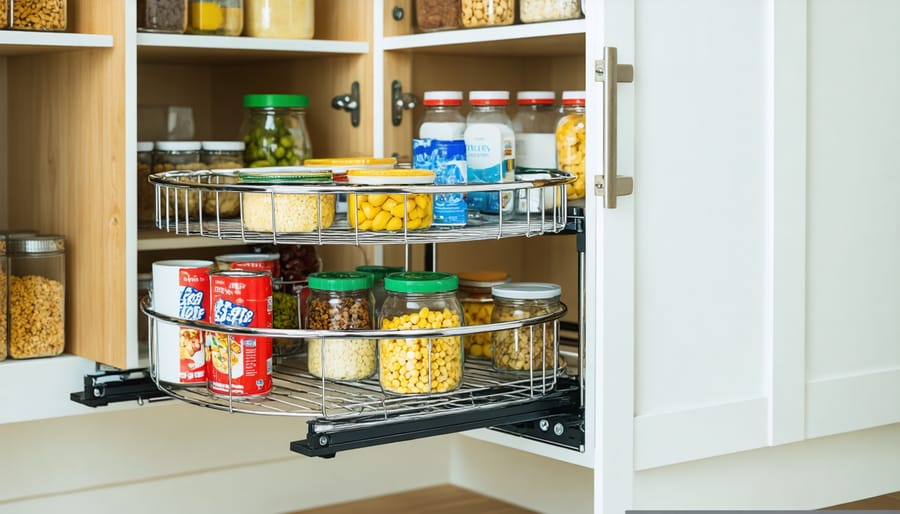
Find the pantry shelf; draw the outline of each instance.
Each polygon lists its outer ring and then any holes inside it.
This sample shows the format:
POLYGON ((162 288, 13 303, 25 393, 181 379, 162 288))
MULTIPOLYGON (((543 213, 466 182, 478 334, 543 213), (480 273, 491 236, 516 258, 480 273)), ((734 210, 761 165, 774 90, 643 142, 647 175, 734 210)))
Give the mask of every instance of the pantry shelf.
POLYGON ((138 61, 143 62, 210 62, 251 60, 255 61, 338 54, 365 54, 369 52, 369 44, 365 41, 308 40, 260 38, 233 36, 211 36, 175 34, 138 33, 136 37, 138 61))
POLYGON ((113 44, 113 36, 102 34, 84 34, 59 32, 19 31, 0 31, 0 56, 5 57, 78 50, 88 48, 111 48, 113 44))

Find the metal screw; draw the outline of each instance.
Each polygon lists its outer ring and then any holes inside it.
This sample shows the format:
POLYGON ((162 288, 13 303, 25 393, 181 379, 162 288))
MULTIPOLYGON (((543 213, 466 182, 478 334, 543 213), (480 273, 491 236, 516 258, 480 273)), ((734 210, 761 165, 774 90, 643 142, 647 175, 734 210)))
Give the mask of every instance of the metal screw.
POLYGON ((565 430, 565 426, 561 423, 555 423, 553 427, 553 431, 556 436, 561 436, 564 434, 565 430))
POLYGON ((320 447, 324 447, 328 446, 329 440, 328 436, 326 435, 321 435, 318 440, 320 447))
POLYGON ((404 14, 404 9, 400 6, 395 6, 392 10, 392 15, 393 19, 397 21, 401 21, 404 17, 405 13, 404 14))
POLYGON ((549 431, 550 425, 549 421, 545 419, 541 419, 539 422, 539 429, 544 432, 545 432, 549 431))

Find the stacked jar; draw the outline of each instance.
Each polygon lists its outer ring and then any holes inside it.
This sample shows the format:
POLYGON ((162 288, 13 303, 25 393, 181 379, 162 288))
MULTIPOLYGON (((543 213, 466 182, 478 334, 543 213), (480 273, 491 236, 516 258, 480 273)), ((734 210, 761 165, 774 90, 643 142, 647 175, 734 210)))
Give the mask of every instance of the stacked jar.
POLYGON ((61 235, 28 235, 10 238, 7 242, 7 251, 9 258, 8 281, 8 329, 9 357, 17 359, 60 355, 63 351, 65 343, 65 242, 61 235))
POLYGON ((305 119, 309 101, 307 95, 291 94, 252 94, 244 96, 244 104, 246 115, 241 130, 245 146, 244 162, 247 167, 293 166, 298 165, 312 156, 312 147, 305 119))
MULTIPOLYGON (((373 296, 372 291, 373 275, 363 272, 319 272, 309 275, 310 294, 307 303, 304 327, 309 330, 330 330, 334 331, 369 330, 373 329, 373 296)), ((337 380, 360 380, 373 376, 376 366, 376 343, 374 339, 364 338, 309 338, 308 343, 308 370, 314 376, 337 380)))
MULTIPOLYGON (((509 275, 504 272, 485 271, 485 272, 459 273, 459 290, 458 295, 464 314, 465 326, 490 324, 494 304, 491 291, 493 286, 501 285, 509 282, 509 275)), ((466 358, 490 359, 492 355, 491 332, 483 332, 463 336, 463 341, 466 358)))
POLYGON ((7 15, 6 6, 6 1, 4 0, 0 12, 0 28, 8 27, 17 30, 44 31, 65 31, 67 27, 67 0, 9 0, 9 10, 7 15))
POLYGON ((416 25, 419 30, 425 32, 444 30, 456 29, 460 27, 461 19, 461 6, 459 0, 416 0, 414 5, 416 25))
MULTIPOLYGON (((399 334, 394 338, 379 339, 378 348, 379 381, 384 392, 398 394, 422 394, 453 391, 461 385, 463 362, 463 348, 459 336, 444 336, 404 338, 399 334)), ((386 299, 379 317, 379 328, 386 330, 437 330, 462 325, 463 314, 456 294, 458 282, 456 275, 433 272, 402 272, 388 275, 385 279, 386 299)))
POLYGON ((251 37, 309 39, 313 37, 315 24, 315 0, 245 0, 245 15, 244 34, 251 37))
MULTIPOLYGON (((245 147, 244 141, 203 141, 200 157, 201 161, 208 169, 214 170, 242 168, 243 164, 243 154, 245 147)), ((240 194, 236 192, 217 192, 204 194, 203 211, 205 215, 230 218, 238 216, 240 212, 240 194)), ((237 175, 214 175, 211 181, 218 184, 232 184, 238 181, 237 175)))
MULTIPOLYGON (((526 326, 516 329, 496 331, 492 333, 492 362, 495 369, 504 371, 552 373, 559 365, 558 335, 552 321, 539 324, 526 326)), ((492 295, 494 299, 494 307, 491 320, 495 323, 531 318, 556 312, 560 307, 561 287, 555 284, 522 282, 499 285, 492 287, 492 295)))
POLYGON ((516 4, 515 0, 461 0, 461 25, 467 28, 492 26, 511 25, 515 21, 516 4))
POLYGON ((526 23, 563 20, 579 18, 582 14, 580 0, 520 0, 519 11, 521 22, 526 23))
POLYGON ((188 29, 188 0, 137 0, 137 27, 139 31, 146 32, 175 33, 182 34, 188 29))
POLYGON ((556 130, 557 160, 559 169, 573 174, 576 178, 575 182, 566 186, 568 199, 579 199, 585 197, 586 178, 585 161, 585 130, 586 126, 585 117, 585 91, 564 91, 562 95, 562 116, 559 121, 556 130))
MULTIPOLYGON (((512 121, 516 142, 516 181, 533 181, 551 178, 557 166, 556 157, 555 131, 559 116, 556 106, 556 97, 554 91, 519 91, 517 95, 518 110, 512 121)), ((558 205, 560 199, 554 198, 556 188, 546 187, 542 192, 522 189, 516 191, 516 212, 521 214, 542 212, 558 205)))
POLYGON ((240 36, 243 28, 244 15, 243 0, 190 0, 189 19, 189 32, 196 34, 213 35, 240 36))
MULTIPOLYGON (((467 116, 464 137, 466 148, 467 183, 497 183, 514 181, 516 152, 515 143, 515 135, 507 110, 509 99, 509 91, 471 91, 469 95, 470 111, 467 116)), ((513 193, 509 191, 502 192, 471 192, 467 194, 466 199, 469 209, 485 214, 511 214, 514 209, 513 193)))

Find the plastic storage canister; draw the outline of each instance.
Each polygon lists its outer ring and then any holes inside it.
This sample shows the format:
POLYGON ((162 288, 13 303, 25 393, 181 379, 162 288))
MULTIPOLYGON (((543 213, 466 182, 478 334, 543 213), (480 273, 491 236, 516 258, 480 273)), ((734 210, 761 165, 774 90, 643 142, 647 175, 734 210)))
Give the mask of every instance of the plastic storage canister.
MULTIPOLYGON (((514 178, 516 151, 515 144, 515 136, 507 110, 509 99, 509 91, 471 91, 469 95, 470 111, 467 116, 467 124, 464 137, 466 146, 467 176, 467 183, 491 183, 512 182, 514 178)), ((513 191, 495 192, 469 192, 466 197, 468 208, 486 214, 512 213, 514 208, 513 191)))
POLYGON ((560 116, 555 104, 555 93, 551 91, 521 91, 517 93, 518 110, 512 120, 512 127, 515 133, 516 147, 516 168, 533 168, 556 169, 556 149, 555 138, 556 126, 560 116))
MULTIPOLYGON (((310 294, 307 303, 305 328, 309 330, 356 330, 373 328, 374 302, 372 292, 373 274, 361 272, 320 272, 309 275, 310 294)), ((314 376, 337 380, 358 380, 368 378, 376 372, 376 340, 368 338, 309 338, 308 343, 307 369, 314 376)))
MULTIPOLYGON (((348 194, 348 222, 350 227, 363 231, 392 231, 417 230, 429 228, 433 220, 432 193, 394 193, 390 194, 374 192, 348 194)), ((381 185, 402 185, 433 184, 434 174, 431 170, 408 169, 392 169, 388 170, 349 170, 348 181, 352 184, 381 185)))
MULTIPOLYGON (((554 374, 559 362, 558 335, 553 322, 547 322, 539 324, 524 326, 520 328, 492 332, 492 362, 495 369, 507 371, 515 371, 534 372, 554 374)), ((555 284, 522 282, 499 285, 492 287, 492 294, 494 298, 494 307, 491 319, 493 323, 531 318, 555 312, 560 308, 561 287, 555 284)))
POLYGON ((67 0, 9 0, 9 27, 15 30, 50 31, 65 31, 67 27, 67 0))
POLYGON ((416 25, 419 30, 425 32, 443 30, 456 29, 460 27, 461 19, 461 9, 460 0, 416 0, 414 5, 416 25))
POLYGON ((386 292, 384 288, 384 280, 385 276, 392 273, 405 271, 402 266, 390 266, 364 265, 356 267, 356 271, 370 273, 373 275, 373 283, 372 288, 374 299, 375 314, 378 315, 386 297, 386 292))
POLYGON ((9 336, 9 357, 18 359, 59 355, 63 352, 65 341, 65 239, 58 235, 38 235, 12 238, 7 241, 7 251, 9 258, 9 309, 8 314, 9 336))
MULTIPOLYGON (((234 169, 243 167, 243 154, 245 146, 244 141, 203 141, 200 157, 202 163, 211 170, 222 169, 234 169)), ((203 213, 211 216, 232 217, 238 216, 240 211, 240 194, 236 192, 208 192, 203 195, 203 213)), ((224 184, 232 184, 238 181, 237 175, 215 175, 210 178, 211 183, 224 184)))
POLYGON ((244 14, 243 5, 243 0, 190 0, 189 15, 189 32, 194 34, 240 36, 243 29, 244 14))
POLYGON ((247 36, 265 38, 285 38, 308 39, 313 38, 315 26, 315 0, 245 0, 245 17, 244 34, 247 36))
POLYGON ((281 166, 291 166, 298 165, 312 156, 312 149, 305 118, 306 109, 309 102, 307 95, 295 94, 251 94, 243 96, 246 115, 241 130, 245 144, 244 163, 250 167, 281 166))
MULTIPOLYGON (((465 138, 466 120, 460 110, 462 102, 462 91, 425 91, 423 101, 425 112, 418 130, 418 137, 413 140, 413 167, 432 170, 435 174, 435 184, 465 184, 467 172, 465 138)), ((462 192, 442 193, 434 195, 434 226, 454 227, 465 226, 467 219, 467 206, 462 192)))
POLYGON ((177 33, 183 33, 187 30, 188 22, 188 0, 137 0, 137 27, 139 31, 148 32, 177 33))
POLYGON ((137 187, 138 195, 138 222, 140 227, 148 227, 154 225, 155 219, 155 189, 153 184, 149 182, 149 177, 152 172, 154 143, 141 141, 137 143, 137 169, 138 173, 137 177, 138 181, 137 187))
MULTIPOLYGON (((463 310, 465 326, 490 324, 493 308, 493 298, 491 292, 492 286, 506 284, 509 280, 508 274, 504 272, 486 271, 476 272, 460 273, 458 296, 463 310)), ((491 332, 482 332, 463 336, 463 342, 467 358, 491 359, 491 332)))
POLYGON ((557 168, 577 176, 575 182, 566 186, 568 199, 579 199, 585 197, 585 130, 586 126, 585 117, 585 91, 564 91, 562 97, 563 112, 556 129, 557 161, 557 168))
POLYGON ((515 19, 516 4, 515 0, 461 0, 461 22, 463 26, 468 28, 488 26, 509 25, 513 23, 515 19))
MULTIPOLYGON (((274 194, 264 193, 243 193, 243 206, 242 221, 245 229, 250 231, 289 233, 296 232, 313 232, 329 228, 334 223, 335 207, 335 194, 301 193, 282 193, 274 194), (274 231, 272 226, 273 216, 275 224, 274 231)), ((332 182, 332 177, 330 171, 292 168, 276 168, 271 170, 243 171, 239 173, 239 181, 243 183, 288 185, 319 184, 332 182)))
MULTIPOLYGON (((402 394, 440 393, 455 390, 462 383, 463 349, 459 336, 444 336, 404 338, 399 334, 394 338, 383 338, 378 341, 379 359, 379 381, 384 392, 402 394)), ((405 272, 389 274, 385 279, 387 296, 378 320, 382 330, 436 330, 461 326, 463 317, 456 293, 458 280, 456 275, 433 272, 405 272)))
POLYGON ((519 0, 519 11, 521 22, 526 23, 548 21, 572 19, 579 18, 582 14, 580 0, 519 0))

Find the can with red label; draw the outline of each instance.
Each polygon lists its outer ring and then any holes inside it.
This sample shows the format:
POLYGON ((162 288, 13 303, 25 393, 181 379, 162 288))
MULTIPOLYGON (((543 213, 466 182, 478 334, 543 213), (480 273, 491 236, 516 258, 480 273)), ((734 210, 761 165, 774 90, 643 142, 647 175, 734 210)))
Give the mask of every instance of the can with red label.
POLYGON ((225 270, 234 269, 258 271, 268 271, 274 279, 281 277, 280 268, 280 257, 279 253, 240 253, 238 254, 228 254, 215 257, 217 270, 225 270))
MULTIPOLYGON (((209 274, 214 262, 206 260, 165 260, 152 263, 152 306, 156 312, 190 321, 210 321, 209 301, 210 297, 210 283, 209 274)), ((197 329, 160 321, 156 326, 155 336, 151 344, 154 354, 153 362, 156 375, 160 381, 177 384, 203 384, 207 383, 206 356, 203 331, 197 329)))
MULTIPOLYGON (((206 345, 209 356, 207 368, 209 377, 208 387, 214 394, 236 397, 257 397, 266 395, 272 390, 272 341, 270 337, 229 334, 218 332, 207 332, 206 345)), ((228 270, 210 272, 212 323, 237 327, 272 328, 273 301, 271 275, 266 271, 228 270)))

